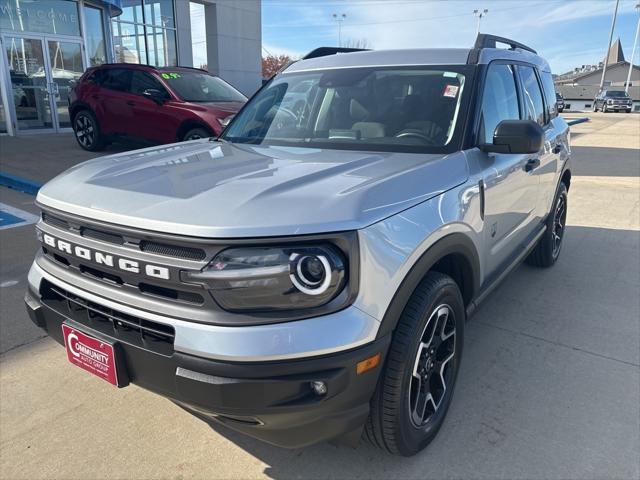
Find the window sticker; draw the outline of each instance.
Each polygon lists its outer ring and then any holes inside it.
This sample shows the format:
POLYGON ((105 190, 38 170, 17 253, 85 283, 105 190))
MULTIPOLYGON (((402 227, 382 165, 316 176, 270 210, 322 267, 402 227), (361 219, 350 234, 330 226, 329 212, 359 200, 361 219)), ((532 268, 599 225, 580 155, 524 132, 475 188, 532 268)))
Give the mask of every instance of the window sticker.
POLYGON ((458 86, 454 85, 447 85, 444 90, 443 96, 451 98, 455 98, 457 95, 459 88, 458 86))
POLYGON ((456 78, 458 74, 455 72, 444 72, 443 75, 443 77, 456 78))
POLYGON ((161 74, 162 78, 167 79, 174 79, 181 78, 181 76, 179 73, 175 73, 171 72, 173 73, 163 73, 161 74))

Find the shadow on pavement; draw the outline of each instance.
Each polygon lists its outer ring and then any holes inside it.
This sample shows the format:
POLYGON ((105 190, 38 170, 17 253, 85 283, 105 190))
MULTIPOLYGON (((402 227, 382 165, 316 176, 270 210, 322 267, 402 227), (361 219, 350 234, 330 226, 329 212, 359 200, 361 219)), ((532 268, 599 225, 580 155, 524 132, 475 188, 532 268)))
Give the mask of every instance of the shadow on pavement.
POLYGON ((629 385, 637 382, 640 360, 640 300, 637 295, 640 284, 640 234, 636 231, 567 226, 563 255, 553 269, 538 269, 525 265, 519 268, 493 293, 467 325, 465 352, 453 402, 447 420, 435 441, 423 452, 412 458, 394 457, 364 443, 355 448, 326 443, 298 450, 288 450, 268 445, 238 433, 222 425, 212 426, 215 431, 269 465, 265 473, 275 479, 311 477, 316 478, 350 478, 505 477, 576 478, 607 476, 625 477, 637 474, 640 468, 637 462, 639 420, 637 414, 640 392, 629 385), (617 408, 602 410, 599 406, 613 398, 617 408))

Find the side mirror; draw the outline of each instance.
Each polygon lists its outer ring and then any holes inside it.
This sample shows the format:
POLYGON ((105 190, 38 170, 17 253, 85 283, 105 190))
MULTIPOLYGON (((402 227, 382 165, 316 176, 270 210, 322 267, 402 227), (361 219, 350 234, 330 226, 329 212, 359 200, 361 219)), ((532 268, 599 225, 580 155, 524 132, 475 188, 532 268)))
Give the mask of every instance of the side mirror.
POLYGON ((499 123, 495 130, 492 144, 483 144, 478 147, 485 152, 519 154, 532 154, 540 151, 544 144, 544 131, 539 124, 531 120, 504 120, 499 123))
POLYGON ((161 91, 157 89, 145 89, 142 93, 142 95, 152 100, 158 104, 160 105, 163 104, 166 99, 166 98, 162 91, 161 91))

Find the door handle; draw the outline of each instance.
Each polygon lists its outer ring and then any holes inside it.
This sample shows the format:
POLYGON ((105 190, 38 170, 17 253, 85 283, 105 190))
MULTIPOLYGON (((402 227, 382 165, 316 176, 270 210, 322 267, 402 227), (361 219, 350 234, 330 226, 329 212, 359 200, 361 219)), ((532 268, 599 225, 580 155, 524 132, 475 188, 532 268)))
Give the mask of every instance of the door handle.
POLYGON ((133 101, 127 101, 126 104, 130 106, 135 106, 135 102, 133 101))
POLYGON ((558 144, 554 146, 553 151, 554 154, 559 154, 562 150, 562 145, 560 144, 558 144))
POLYGON ((533 159, 528 160, 525 166, 525 170, 526 172, 530 172, 537 168, 540 164, 540 160, 537 158, 533 159))

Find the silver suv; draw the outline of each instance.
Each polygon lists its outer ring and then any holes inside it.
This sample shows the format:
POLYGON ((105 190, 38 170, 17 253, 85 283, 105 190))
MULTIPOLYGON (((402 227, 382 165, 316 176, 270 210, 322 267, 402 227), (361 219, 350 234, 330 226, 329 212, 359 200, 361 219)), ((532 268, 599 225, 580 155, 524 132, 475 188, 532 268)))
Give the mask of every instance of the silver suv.
POLYGON ((462 356, 465 321, 481 301, 522 259, 540 267, 551 267, 561 252, 570 182, 568 125, 557 115, 555 90, 548 64, 530 48, 505 38, 480 35, 473 49, 426 49, 386 51, 315 50, 271 79, 243 108, 220 137, 97 158, 71 169, 42 187, 37 198, 43 216, 36 229, 42 244, 30 272, 26 304, 32 320, 65 347, 70 362, 120 387, 131 382, 167 397, 206 422, 225 425, 278 446, 297 447, 332 438, 357 441, 362 435, 385 451, 412 456, 432 440, 442 424, 451 400, 462 356))

